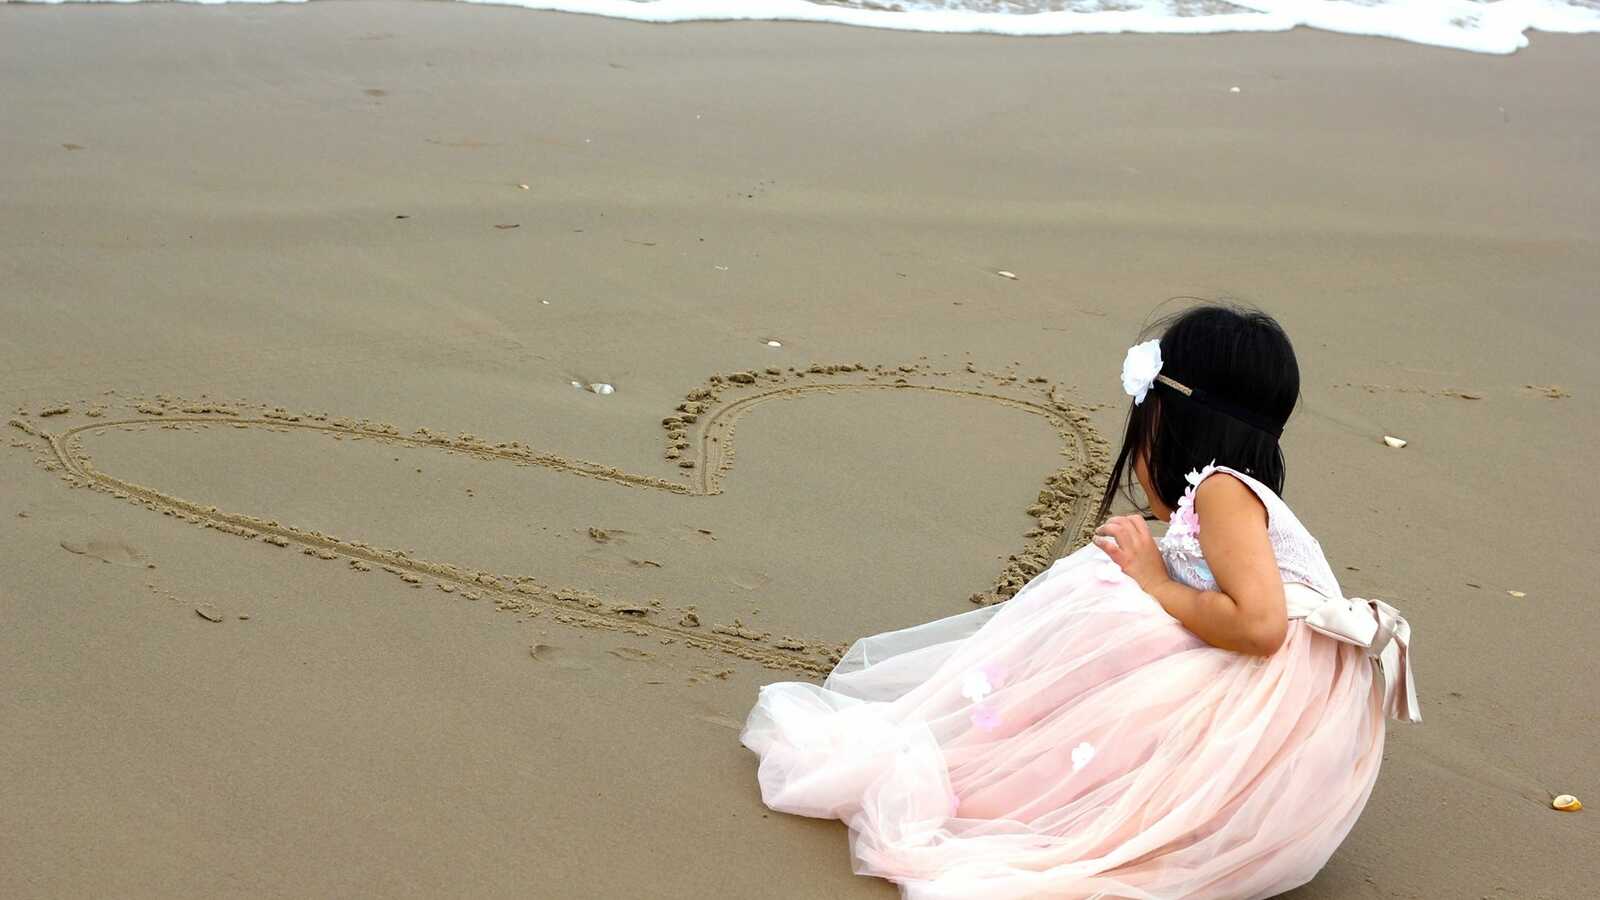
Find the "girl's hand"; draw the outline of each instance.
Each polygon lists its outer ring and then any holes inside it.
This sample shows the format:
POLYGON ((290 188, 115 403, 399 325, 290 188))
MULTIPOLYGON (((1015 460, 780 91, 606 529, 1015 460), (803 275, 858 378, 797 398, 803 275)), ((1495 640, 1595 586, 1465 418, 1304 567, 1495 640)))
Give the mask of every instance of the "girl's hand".
POLYGON ((1131 515, 1110 518, 1096 530, 1093 540, 1115 563, 1147 593, 1153 593, 1156 587, 1169 580, 1164 561, 1143 518, 1131 515))

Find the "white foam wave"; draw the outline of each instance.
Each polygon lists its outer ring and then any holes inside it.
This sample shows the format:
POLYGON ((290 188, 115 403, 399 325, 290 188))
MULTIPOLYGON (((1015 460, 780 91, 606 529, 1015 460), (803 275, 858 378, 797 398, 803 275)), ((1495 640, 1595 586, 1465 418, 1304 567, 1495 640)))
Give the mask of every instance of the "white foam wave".
MULTIPOLYGON (((1526 32, 1600 33, 1600 0, 908 0, 904 2, 779 0, 458 0, 464 2, 586 14, 658 23, 705 21, 800 21, 926 32, 1042 36, 1071 34, 1273 32, 1302 26, 1340 33, 1381 37, 1481 53, 1508 54, 1527 45, 1526 32)), ((248 2, 305 2, 301 0, 180 0, 201 3, 248 2)), ((35 2, 142 2, 138 0, 31 0, 35 2)))

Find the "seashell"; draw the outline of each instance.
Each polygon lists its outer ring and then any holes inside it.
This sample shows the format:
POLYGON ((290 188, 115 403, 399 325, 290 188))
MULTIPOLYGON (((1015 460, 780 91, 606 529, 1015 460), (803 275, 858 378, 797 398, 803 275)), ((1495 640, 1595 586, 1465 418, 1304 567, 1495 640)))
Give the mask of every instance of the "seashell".
POLYGON ((1506 593, 1513 598, 1521 599, 1527 596, 1525 592, 1516 590, 1508 590, 1506 593))
POLYGON ((775 348, 783 347, 781 341, 774 339, 769 339, 764 342, 768 347, 775 348))
POLYGON ((1018 276, 1012 272, 1004 270, 998 270, 995 274, 1001 277, 1013 280, 1017 280, 1018 276))
POLYGON ((587 385, 586 389, 598 395, 609 395, 615 392, 614 386, 608 383, 592 383, 587 385))
POLYGON ((1582 804, 1575 796, 1568 794, 1564 794, 1556 797, 1552 800, 1552 808, 1561 811, 1578 811, 1582 809, 1582 804))
POLYGON ((1407 441, 1393 436, 1385 435, 1383 438, 1383 442, 1390 447, 1397 449, 1407 446, 1407 441))

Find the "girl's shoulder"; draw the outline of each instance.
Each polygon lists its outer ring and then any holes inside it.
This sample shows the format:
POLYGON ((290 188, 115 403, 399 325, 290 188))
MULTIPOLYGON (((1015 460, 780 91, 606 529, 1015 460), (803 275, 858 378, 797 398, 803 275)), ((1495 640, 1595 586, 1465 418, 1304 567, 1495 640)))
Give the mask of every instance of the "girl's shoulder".
POLYGON ((1201 484, 1216 484, 1237 483, 1249 489, 1266 508, 1270 522, 1279 511, 1292 515, 1283 499, 1271 488, 1247 473, 1225 466, 1219 466, 1214 463, 1197 473, 1200 479, 1194 483, 1197 494, 1201 484), (1210 476, 1221 473, 1232 477, 1228 479, 1217 479, 1210 476))
POLYGON ((1268 535, 1286 581, 1304 583, 1320 591, 1338 593, 1337 582, 1319 544, 1283 499, 1267 485, 1245 472, 1213 463, 1186 476, 1189 485, 1173 514, 1167 533, 1159 543, 1168 560, 1201 557, 1198 537, 1201 525, 1194 501, 1200 486, 1215 481, 1218 474, 1228 476, 1226 482, 1241 484, 1250 490, 1266 509, 1268 535))
POLYGON ((1190 498, 1187 505, 1197 533, 1199 527, 1198 516, 1194 513, 1193 498, 1203 483, 1223 484, 1230 482, 1238 483, 1249 489, 1266 509, 1268 531, 1276 544, 1280 540, 1304 540, 1315 543, 1309 532, 1289 506, 1275 490, 1246 472, 1213 463, 1198 471, 1190 474, 1190 489, 1186 494, 1190 498), (1217 475, 1229 476, 1218 480, 1217 475))
POLYGON ((1268 532, 1275 532, 1280 524, 1287 524, 1284 519, 1293 519, 1295 526, 1299 524, 1282 499, 1269 487, 1246 473, 1213 462, 1198 470, 1191 471, 1186 477, 1188 485, 1172 515, 1168 534, 1173 540, 1198 537, 1200 522, 1195 502, 1202 485, 1208 485, 1207 492, 1214 492, 1228 483, 1241 484, 1257 497, 1266 510, 1268 532), (1220 480, 1213 478, 1219 473, 1232 477, 1220 480))

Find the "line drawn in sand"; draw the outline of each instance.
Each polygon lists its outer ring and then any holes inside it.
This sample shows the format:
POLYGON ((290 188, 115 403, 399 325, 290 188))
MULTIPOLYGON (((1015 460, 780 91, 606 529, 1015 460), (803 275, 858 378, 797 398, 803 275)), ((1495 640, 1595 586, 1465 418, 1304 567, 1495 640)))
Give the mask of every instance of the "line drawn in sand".
POLYGON ((83 447, 83 437, 102 431, 148 427, 179 430, 213 425, 318 433, 448 451, 691 497, 719 495, 735 463, 735 427, 743 414, 768 402, 810 395, 910 391, 983 400, 1046 419, 1060 437, 1067 464, 1049 474, 1028 513, 1035 521, 1020 552, 1012 554, 990 590, 971 595, 971 603, 988 604, 1006 600, 1065 551, 1088 541, 1096 499, 1107 481, 1107 445, 1090 424, 1085 407, 1062 397, 1058 388, 1042 377, 1023 379, 1012 372, 981 372, 969 362, 961 376, 922 363, 892 367, 850 364, 716 374, 661 421, 666 434, 665 458, 678 464, 681 480, 627 472, 612 466, 535 450, 518 441, 492 442, 465 433, 453 437, 424 427, 405 434, 391 424, 312 413, 293 413, 281 407, 209 400, 191 401, 164 395, 123 398, 134 417, 106 417, 102 404, 93 406, 99 418, 58 431, 47 430, 23 409, 8 424, 49 446, 36 462, 74 487, 86 487, 202 527, 283 548, 297 547, 309 558, 345 561, 359 572, 378 567, 414 588, 430 581, 441 590, 472 600, 491 598, 499 609, 537 615, 550 610, 559 624, 614 630, 750 660, 771 668, 825 675, 846 648, 830 642, 756 632, 737 622, 702 626, 692 606, 673 614, 656 603, 610 602, 582 588, 553 588, 535 577, 497 574, 434 561, 249 514, 231 512, 128 481, 99 468, 83 447))

